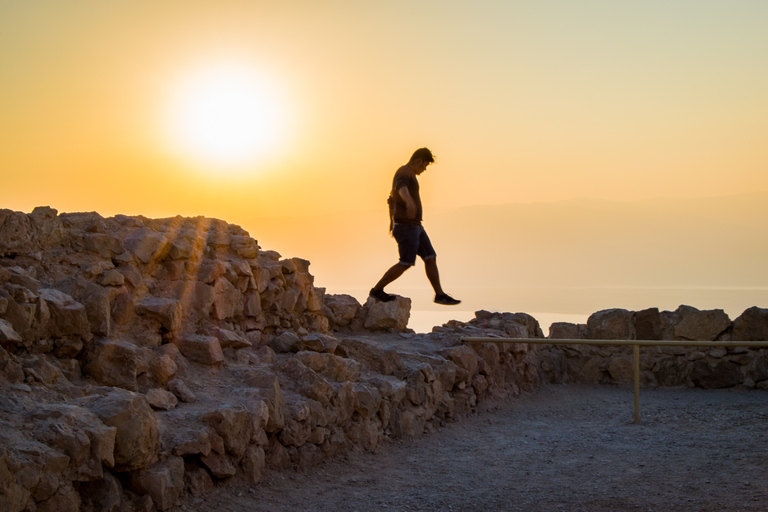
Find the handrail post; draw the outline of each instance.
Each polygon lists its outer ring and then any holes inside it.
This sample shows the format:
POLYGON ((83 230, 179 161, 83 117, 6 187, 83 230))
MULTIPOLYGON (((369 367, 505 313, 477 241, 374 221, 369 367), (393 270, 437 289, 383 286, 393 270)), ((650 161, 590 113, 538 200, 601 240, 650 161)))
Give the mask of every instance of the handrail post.
POLYGON ((634 359, 634 423, 636 424, 640 422, 639 402, 640 382, 640 346, 637 344, 633 345, 634 359))

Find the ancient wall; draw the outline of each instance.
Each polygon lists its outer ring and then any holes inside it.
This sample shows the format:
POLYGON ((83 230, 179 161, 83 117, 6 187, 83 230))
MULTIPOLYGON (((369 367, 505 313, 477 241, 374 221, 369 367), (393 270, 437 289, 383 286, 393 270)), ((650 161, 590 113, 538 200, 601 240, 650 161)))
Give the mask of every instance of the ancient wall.
MULTIPOLYGON (((732 322, 723 310, 701 310, 688 306, 680 306, 676 311, 659 311, 656 307, 637 312, 620 309, 611 309, 592 313, 586 324, 556 323, 551 326, 549 337, 555 339, 678 340, 713 341, 768 341, 768 309, 753 307, 746 310, 732 322)), ((649 346, 641 348, 640 370, 642 384, 648 386, 680 386, 710 388, 742 387, 748 389, 768 389, 768 356, 765 349, 753 349, 742 347, 720 347, 649 346)), ((592 346, 586 345, 551 345, 542 351, 542 371, 550 382, 625 383, 633 380, 633 355, 631 347, 592 346)))
POLYGON ((220 480, 239 479, 257 483, 266 470, 301 469, 354 449, 373 449, 390 438, 418 434, 471 413, 480 401, 534 390, 540 381, 537 351, 523 344, 462 346, 460 335, 543 336, 536 321, 526 314, 481 314, 470 324, 453 322, 424 337, 405 332, 411 300, 361 305, 350 295, 327 296, 313 284, 307 261, 261 250, 245 230, 215 219, 195 218, 152 219, 123 216, 104 218, 95 213, 60 214, 49 208, 38 208, 29 214, 0 209, 0 509, 6 511, 172 510, 186 496, 203 493, 220 480))

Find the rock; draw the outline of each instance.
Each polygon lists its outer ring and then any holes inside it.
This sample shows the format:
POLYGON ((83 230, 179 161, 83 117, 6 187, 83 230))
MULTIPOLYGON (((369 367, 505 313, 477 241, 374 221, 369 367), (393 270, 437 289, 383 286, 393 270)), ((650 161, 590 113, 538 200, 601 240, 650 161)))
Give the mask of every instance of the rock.
POLYGON ((187 403, 191 403, 196 401, 196 397, 194 393, 190 390, 182 380, 178 379, 173 379, 168 382, 168 387, 171 392, 181 401, 187 403))
POLYGON ((112 467, 114 463, 114 452, 117 430, 107 426, 92 412, 80 406, 58 404, 47 404, 36 407, 29 416, 30 423, 34 424, 37 439, 55 449, 59 450, 68 456, 70 472, 76 480, 87 480, 103 478, 102 465, 112 467))
POLYGON ((634 379, 634 365, 633 360, 621 357, 617 357, 611 359, 607 369, 612 379, 617 382, 632 382, 634 379))
POLYGON ((634 313, 624 309, 607 309, 591 314, 587 321, 587 328, 586 339, 627 340, 635 339, 636 333, 634 322, 634 313))
POLYGON ((584 333, 585 335, 586 326, 582 326, 578 324, 563 322, 556 322, 550 325, 548 338, 553 339, 583 339, 584 333))
POLYGON ((714 310, 700 311, 694 308, 689 308, 684 313, 679 323, 674 328, 674 334, 677 339, 682 339, 700 341, 713 341, 717 339, 720 334, 730 327, 731 323, 730 319, 724 311, 719 309, 714 310))
POLYGON ((149 362, 149 370, 152 377, 155 381, 161 385, 164 385, 170 381, 176 375, 178 368, 175 362, 169 355, 163 354, 158 354, 149 362))
POLYGON ((230 453, 238 460, 242 458, 249 444, 253 430, 253 422, 249 411, 243 405, 223 405, 214 410, 203 415, 201 419, 215 430, 223 440, 226 451, 230 453))
POLYGON ((183 311, 182 305, 179 300, 154 297, 146 297, 139 302, 135 310, 140 314, 152 316, 158 319, 163 327, 169 331, 174 332, 179 331, 182 325, 183 311))
POLYGON ((333 314, 329 315, 335 327, 343 327, 349 325, 356 316, 362 310, 362 306, 357 299, 350 295, 342 294, 326 294, 324 298, 324 304, 329 310, 333 314))
POLYGON ((233 476, 237 473, 237 467, 230 456, 212 451, 210 454, 200 457, 200 461, 206 466, 214 477, 221 479, 233 476))
POLYGON ((155 461, 160 450, 159 432, 156 419, 145 396, 125 390, 114 388, 106 388, 103 394, 93 395, 79 399, 78 403, 90 410, 98 416, 104 424, 117 429, 115 441, 114 458, 116 471, 132 471, 145 468, 155 461))
POLYGON ((107 258, 123 253, 125 250, 121 240, 113 236, 102 233, 86 233, 83 239, 83 245, 86 250, 107 258))
POLYGON ((184 487, 184 460, 180 457, 169 456, 166 460, 158 462, 147 468, 134 473, 130 476, 130 487, 139 494, 148 494, 154 502, 158 510, 165 511, 176 507, 184 487))
POLYGON ((471 379, 478 371, 479 363, 477 354, 470 346, 462 345, 438 351, 438 354, 455 364, 458 368, 462 369, 468 374, 467 378, 471 379))
POLYGON ((161 388, 152 388, 145 393, 149 404, 153 409, 166 410, 174 409, 178 403, 177 397, 172 393, 161 388))
POLYGON ((752 307, 747 309, 737 318, 733 321, 733 330, 732 339, 735 341, 768 341, 768 309, 752 307))
POLYGON ((84 482, 80 483, 78 488, 81 500, 81 512, 119 512, 121 503, 122 487, 121 483, 111 474, 106 471, 101 479, 84 482))
POLYGON ((16 212, 6 209, 0 209, 0 257, 11 255, 30 253, 38 250, 38 245, 32 224, 28 216, 21 212, 16 212))
POLYGON ((57 246, 61 244, 65 236, 64 228, 62 222, 57 216, 57 210, 47 206, 40 206, 33 209, 33 211, 29 214, 29 218, 34 229, 37 241, 41 249, 49 249, 57 246))
POLYGON ((248 447, 241 463, 244 475, 250 483, 256 484, 260 481, 264 474, 266 466, 266 457, 264 449, 262 447, 253 445, 248 447))
POLYGON ((405 368, 405 364, 399 354, 393 350, 383 350, 376 346, 362 341, 351 338, 346 338, 340 342, 335 352, 339 355, 361 363, 368 368, 378 373, 385 375, 392 375, 397 371, 405 368))
POLYGON ((39 512, 80 512, 80 497, 72 485, 68 483, 63 483, 56 491, 53 496, 45 500, 36 503, 36 510, 39 512))
POLYGON ((732 387, 742 383, 743 377, 739 365, 730 361, 724 360, 712 365, 703 360, 694 362, 691 372, 691 379, 696 386, 708 389, 716 389, 732 387))
POLYGON ((367 311, 364 323, 365 328, 371 330, 382 330, 391 329, 402 331, 406 329, 410 315, 411 299, 399 296, 398 295, 394 301, 384 302, 369 298, 365 306, 367 311))
POLYGON ((252 347, 252 344, 242 336, 233 331, 216 327, 211 329, 209 334, 215 337, 219 340, 222 349, 230 348, 238 350, 252 347))
POLYGON ((213 306, 215 319, 221 320, 229 318, 242 311, 242 295, 239 290, 234 287, 230 281, 223 277, 219 277, 214 284, 214 299, 213 306))
POLYGON ((320 374, 339 382, 350 381, 358 381, 361 375, 362 367, 360 363, 353 359, 340 357, 333 354, 304 351, 296 354, 296 359, 300 361, 308 367, 320 374))
POLYGON ((636 337, 640 340, 658 340, 662 339, 662 330, 660 314, 658 308, 650 308, 635 313, 636 337))
POLYGON ((124 240, 124 244, 127 250, 131 252, 135 257, 145 264, 155 260, 161 259, 168 255, 172 246, 168 241, 165 236, 147 227, 143 227, 134 231, 124 240))
POLYGON ((92 338, 88 318, 85 307, 70 296, 58 290, 47 288, 39 290, 38 295, 40 299, 45 301, 50 315, 50 319, 45 327, 48 335, 55 337, 60 337, 70 335, 80 336, 86 341, 92 338))
POLYGON ((173 341, 181 353, 188 359, 206 365, 221 365, 224 361, 224 356, 218 339, 210 336, 196 335, 186 335, 178 338, 173 341))
POLYGON ((4 347, 13 347, 18 343, 22 343, 22 338, 13 328, 12 324, 4 320, 0 319, 0 345, 4 347))
POLYGON ((184 475, 186 488, 193 496, 204 496, 214 489, 213 482, 207 470, 196 466, 195 468, 187 470, 184 475))
POLYGON ((299 342, 299 337, 295 334, 291 332, 284 332, 270 341, 267 345, 277 353, 285 353, 293 351, 293 346, 299 342))
POLYGON ((285 423, 285 399, 277 376, 260 370, 256 370, 248 373, 244 379, 246 384, 256 389, 258 396, 266 401, 269 413, 268 419, 265 429, 268 432, 273 433, 277 432, 283 428, 285 423))
POLYGON ((87 361, 83 369, 84 374, 89 376, 102 385, 119 387, 132 391, 137 391, 137 379, 138 355, 136 346, 128 342, 113 340, 97 340, 88 356, 87 361))

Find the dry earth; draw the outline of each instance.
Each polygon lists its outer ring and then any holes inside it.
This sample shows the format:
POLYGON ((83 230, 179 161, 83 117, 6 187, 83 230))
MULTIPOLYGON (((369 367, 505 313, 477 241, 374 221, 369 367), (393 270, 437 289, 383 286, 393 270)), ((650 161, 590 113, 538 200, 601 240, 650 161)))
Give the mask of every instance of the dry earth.
POLYGON ((306 473, 269 473, 257 487, 225 484, 203 498, 189 498, 181 509, 196 511, 368 511, 372 510, 537 511, 763 511, 768 509, 768 394, 763 391, 683 389, 641 390, 641 424, 633 424, 633 397, 631 389, 605 386, 548 386, 521 399, 508 401, 418 438, 386 443, 374 453, 352 453, 346 458, 329 461, 306 473))

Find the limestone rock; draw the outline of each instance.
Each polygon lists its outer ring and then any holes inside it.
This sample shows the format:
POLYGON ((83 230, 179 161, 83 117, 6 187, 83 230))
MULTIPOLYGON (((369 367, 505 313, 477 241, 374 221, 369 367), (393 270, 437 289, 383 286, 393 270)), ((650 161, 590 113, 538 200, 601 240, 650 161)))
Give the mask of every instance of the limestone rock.
POLYGON ((372 344, 352 338, 345 338, 339 344, 336 350, 336 354, 356 361, 376 372, 386 375, 392 375, 397 371, 405 368, 405 364, 399 354, 393 350, 383 350, 372 344))
POLYGON ((630 311, 622 309, 609 309, 595 312, 587 319, 587 328, 586 339, 595 339, 628 340, 635 339, 636 332, 634 322, 634 313, 630 311))
POLYGON ((410 315, 411 299, 399 296, 398 295, 394 301, 384 302, 369 298, 365 306, 367 311, 364 323, 365 328, 371 330, 381 330, 392 329, 401 331, 406 329, 410 315))
POLYGON ((181 379, 173 379, 168 382, 168 388, 177 398, 183 402, 187 403, 191 403, 196 401, 196 396, 186 385, 181 379))
POLYGON ((163 511, 172 509, 176 507, 184 487, 184 460, 180 457, 170 456, 165 460, 158 462, 147 468, 133 473, 130 479, 130 487, 139 494, 148 494, 152 499, 159 510, 163 511))
POLYGON ((299 341, 299 337, 295 334, 288 331, 277 336, 270 341, 268 345, 277 353, 284 353, 293 351, 294 346, 299 341))
POLYGON ((138 313, 153 316, 159 320, 164 328, 172 332, 181 330, 183 313, 182 305, 179 300, 154 297, 146 297, 139 302, 136 309, 138 313))
POLYGON ((715 389, 732 387, 741 383, 743 378, 739 365, 730 361, 723 360, 713 365, 711 365, 705 361, 699 361, 695 362, 691 371, 691 379, 696 386, 702 387, 708 389, 715 389))
POLYGON ((768 341, 768 309, 752 307, 746 310, 737 318, 733 321, 733 340, 742 341, 768 341))
POLYGON ((4 320, 0 319, 0 345, 6 347, 10 347, 14 346, 18 343, 22 343, 22 339, 19 335, 13 328, 12 324, 4 320))
POLYGON ((163 234, 157 232, 147 227, 143 227, 134 231, 124 241, 125 247, 138 259, 145 264, 165 257, 171 249, 171 245, 163 234))
POLYGON ((82 512, 119 512, 121 503, 122 487, 121 483, 111 474, 106 471, 101 479, 81 482, 79 486, 79 490, 81 501, 81 508, 82 512))
POLYGON ((56 289, 45 288, 38 291, 38 295, 40 299, 45 301, 50 315, 50 319, 45 327, 50 336, 59 337, 70 335, 80 336, 86 340, 90 340, 92 336, 90 330, 90 325, 85 307, 70 296, 56 289))
POLYGON ((69 466, 72 476, 77 480, 101 479, 103 475, 102 464, 111 468, 114 464, 114 451, 117 432, 115 428, 104 425, 100 419, 90 411, 80 406, 58 404, 46 404, 38 407, 30 414, 29 421, 34 424, 37 438, 48 445, 65 453, 69 458, 69 466))
POLYGON ((340 357, 333 354, 304 351, 296 354, 297 359, 316 372, 339 382, 350 381, 358 381, 361 375, 362 367, 360 363, 353 359, 340 357))
POLYGON ((215 430, 224 441, 224 447, 226 451, 233 455, 236 460, 241 459, 247 448, 253 432, 253 422, 249 411, 243 405, 231 405, 227 404, 219 407, 215 410, 204 414, 201 419, 215 430))
POLYGON ((161 388, 152 388, 145 393, 149 404, 153 409, 166 410, 174 409, 178 403, 177 397, 173 394, 161 388))
POLYGON ((212 336, 194 335, 185 335, 174 340, 174 344, 178 347, 179 351, 188 359, 206 365, 221 365, 224 361, 224 356, 218 339, 212 336))
POLYGON ((689 308, 682 316, 680 321, 674 328, 675 338, 682 339, 702 341, 712 341, 716 340, 718 336, 731 326, 731 322, 727 315, 720 309, 701 311, 694 308, 689 308))
POLYGON ((85 365, 83 369, 84 373, 103 385, 120 387, 132 391, 137 391, 137 379, 138 355, 136 346, 128 342, 113 340, 97 340, 89 354, 85 365))
POLYGON ((582 339, 586 333, 586 325, 564 322, 556 322, 551 324, 548 337, 551 339, 582 339))
POLYGON ((114 388, 105 388, 102 394, 93 395, 77 400, 80 404, 95 413, 105 425, 116 428, 114 456, 114 466, 117 471, 132 471, 145 468, 155 461, 160 450, 159 432, 156 419, 145 396, 125 390, 114 388))

